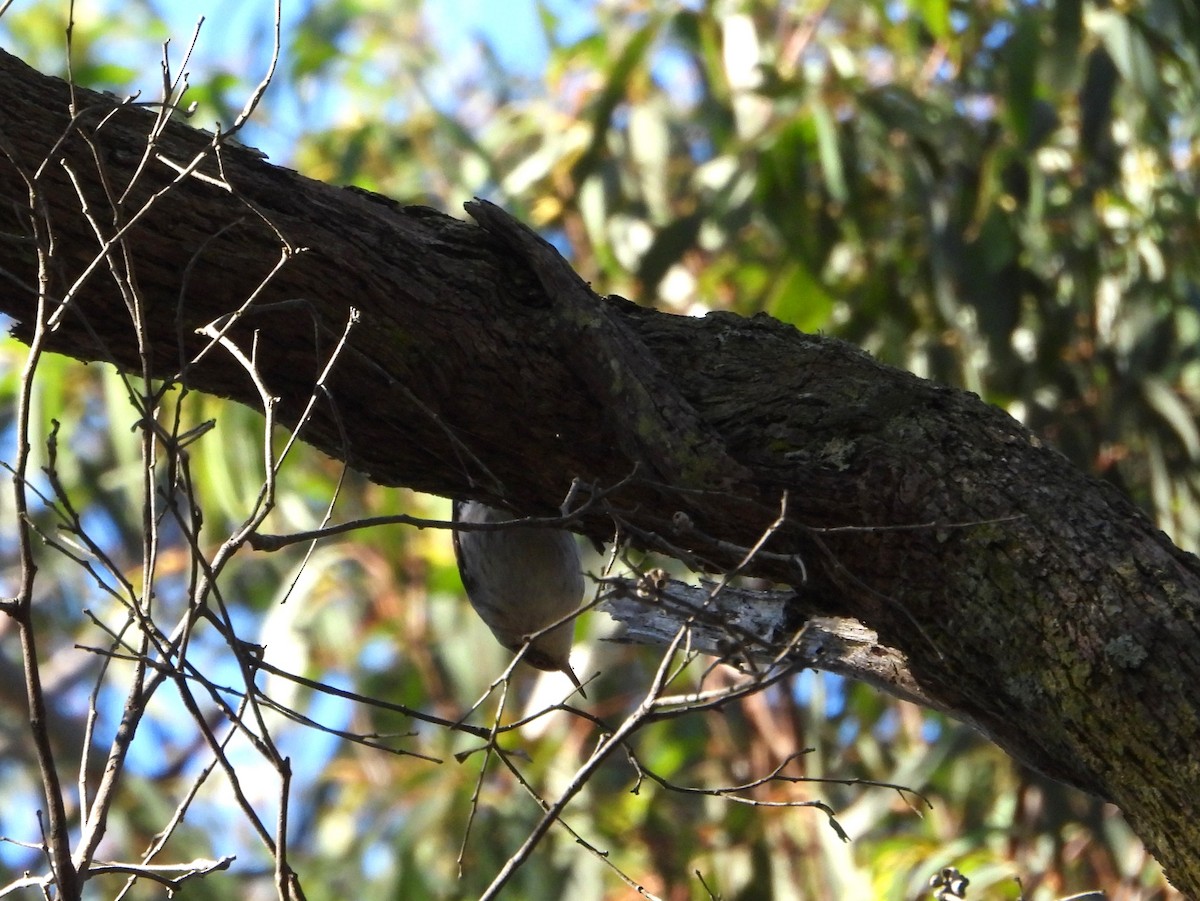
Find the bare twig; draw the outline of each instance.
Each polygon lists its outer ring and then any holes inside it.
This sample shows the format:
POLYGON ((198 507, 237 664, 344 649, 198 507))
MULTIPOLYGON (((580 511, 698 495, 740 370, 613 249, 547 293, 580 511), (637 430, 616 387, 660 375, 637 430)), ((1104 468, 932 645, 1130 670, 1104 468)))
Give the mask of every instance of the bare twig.
POLYGON ((17 621, 25 673, 25 682, 31 734, 41 775, 43 793, 50 821, 47 849, 52 872, 62 898, 72 901, 80 897, 81 885, 70 852, 70 839, 62 789, 49 735, 45 694, 42 686, 32 607, 37 567, 32 543, 26 477, 31 451, 31 406, 33 386, 48 328, 48 305, 51 261, 54 253, 54 242, 40 196, 33 181, 26 178, 34 239, 37 247, 38 277, 37 314, 26 360, 21 372, 15 424, 16 450, 12 481, 13 501, 16 518, 20 576, 18 591, 8 612, 17 621))

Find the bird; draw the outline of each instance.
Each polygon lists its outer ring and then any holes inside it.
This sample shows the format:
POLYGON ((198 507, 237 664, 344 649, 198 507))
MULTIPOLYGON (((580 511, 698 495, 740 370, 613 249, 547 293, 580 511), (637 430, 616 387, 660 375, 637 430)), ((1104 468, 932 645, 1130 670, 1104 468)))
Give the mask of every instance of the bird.
MULTIPOLYGON (((469 602, 502 646, 515 652, 530 643, 523 660, 539 670, 563 672, 582 693, 582 687, 568 661, 573 640, 574 620, 568 620, 547 631, 540 631, 578 610, 583 598, 584 582, 578 545, 569 531, 550 527, 514 526, 506 529, 453 531, 453 542, 456 560, 469 602)), ((507 512, 474 500, 454 500, 452 518, 454 522, 476 524, 503 522, 514 518, 507 512)))

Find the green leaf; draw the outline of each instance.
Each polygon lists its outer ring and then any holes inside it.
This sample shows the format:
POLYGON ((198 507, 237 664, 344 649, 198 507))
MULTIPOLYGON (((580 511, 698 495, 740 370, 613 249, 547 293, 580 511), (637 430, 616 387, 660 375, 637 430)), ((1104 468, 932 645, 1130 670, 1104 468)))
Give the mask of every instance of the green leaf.
POLYGON ((937 40, 945 40, 950 34, 951 29, 950 20, 950 5, 949 0, 916 0, 916 8, 930 34, 937 40))
POLYGON ((774 317, 793 325, 804 332, 817 332, 827 326, 836 301, 800 261, 794 261, 775 283, 768 300, 767 309, 774 317))
POLYGON ((1040 18, 1035 10, 1025 10, 1017 19, 1014 32, 1007 45, 1005 55, 1008 80, 1008 88, 1005 96, 1009 120, 1023 147, 1031 149, 1034 145, 1032 139, 1034 131, 1034 106, 1037 69, 1041 46, 1040 35, 1040 18))
POLYGON ((837 129, 832 115, 824 104, 815 104, 812 113, 812 120, 815 127, 819 155, 826 188, 833 199, 840 204, 846 203, 849 196, 838 139, 837 129))

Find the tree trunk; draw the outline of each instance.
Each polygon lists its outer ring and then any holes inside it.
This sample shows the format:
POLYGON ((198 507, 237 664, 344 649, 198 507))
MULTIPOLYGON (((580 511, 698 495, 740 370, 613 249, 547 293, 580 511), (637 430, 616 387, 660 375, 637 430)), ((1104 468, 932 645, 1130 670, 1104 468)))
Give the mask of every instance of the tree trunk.
POLYGON ((244 307, 227 336, 254 355, 282 423, 297 422, 354 310, 358 315, 301 437, 381 483, 512 504, 527 514, 555 509, 574 479, 609 492, 583 516, 578 530, 607 537, 615 517, 636 543, 715 571, 735 565, 786 509, 786 518, 745 570, 794 588, 788 614, 796 628, 813 615, 854 618, 874 630, 932 704, 970 721, 1022 761, 1119 805, 1180 890, 1200 896, 1200 635, 1197 628, 1200 567, 1114 489, 1078 471, 1003 412, 970 395, 885 366, 844 342, 802 334, 768 317, 676 317, 592 294, 542 241, 494 206, 469 205, 481 227, 354 190, 329 187, 267 163, 251 152, 172 122, 146 152, 154 114, 77 88, 73 120, 67 86, 0 52, 0 267, 7 280, 0 302, 26 340, 36 317, 36 243, 12 238, 32 234, 30 203, 56 243, 48 294, 65 305, 49 348, 141 372, 142 362, 127 306, 104 264, 71 289, 101 248, 71 178, 107 234, 133 221, 123 237, 136 256, 109 255, 114 266, 130 268, 147 313, 146 353, 154 375, 261 408, 259 392, 223 349, 194 333, 244 307), (176 174, 204 152, 197 176, 176 174), (170 191, 139 214, 154 193, 170 191))

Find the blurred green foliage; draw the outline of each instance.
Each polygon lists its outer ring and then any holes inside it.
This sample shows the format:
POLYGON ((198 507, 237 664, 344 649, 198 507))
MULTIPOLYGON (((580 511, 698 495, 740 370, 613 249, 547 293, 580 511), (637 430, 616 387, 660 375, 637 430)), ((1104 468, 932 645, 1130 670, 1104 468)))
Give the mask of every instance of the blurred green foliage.
MULTIPOLYGON (((1200 13, 1186 0, 959 3, 946 0, 538 3, 546 59, 537 74, 514 69, 491 37, 447 51, 429 1, 313 0, 287 21, 280 72, 248 139, 290 147, 287 163, 311 175, 454 211, 474 194, 495 199, 551 236, 594 287, 673 312, 761 312, 862 345, 883 360, 973 391, 1010 411, 1084 468, 1128 491, 1185 549, 1200 546, 1200 360, 1200 209, 1200 13)), ((802 750, 789 775, 902 782, 928 797, 930 810, 888 789, 800 782, 748 792, 761 801, 824 799, 854 840, 844 845, 816 809, 746 807, 720 798, 671 793, 611 760, 569 808, 566 819, 609 858, 606 864, 555 829, 513 885, 511 897, 594 899, 628 896, 611 864, 663 898, 805 898, 915 898, 936 869, 952 864, 970 876, 972 897, 1045 899, 1094 888, 1124 899, 1169 897, 1160 873, 1115 811, 1021 769, 961 725, 811 672, 731 710, 659 724, 634 739, 640 762, 682 786, 748 783, 802 750)), ((445 534, 390 528, 303 550, 246 555, 225 575, 224 592, 271 661, 312 678, 454 718, 483 690, 507 658, 466 611, 445 534)), ((488 771, 459 874, 458 857, 483 756, 453 761, 472 742, 423 727, 398 744, 443 758, 442 765, 363 749, 281 720, 274 734, 294 756, 292 861, 311 899, 475 897, 535 823, 540 811, 506 771, 488 771)), ((38 373, 36 422, 63 421, 58 475, 116 557, 134 573, 140 532, 137 455, 126 389, 112 373, 47 359, 38 373)), ((244 514, 261 478, 261 419, 209 398, 176 396, 186 422, 218 421, 190 450, 207 535, 216 544, 244 514)), ((166 818, 204 758, 166 700, 142 728, 145 744, 113 818, 111 857, 135 856, 166 818)), ((92 87, 153 90, 158 42, 169 33, 157 6, 139 2, 77 21, 71 50, 74 77, 92 87)), ((69 559, 47 553, 42 579, 54 636, 44 654, 66 672, 56 701, 78 712, 99 671, 72 646, 101 644, 90 616, 105 619, 104 591, 69 559)), ((185 897, 237 898, 262 889, 272 866, 218 787, 206 787, 170 848, 173 860, 237 852, 234 871, 190 885, 185 897)), ((197 122, 230 121, 263 68, 270 13, 264 5, 237 53, 221 54, 230 4, 217 4, 200 36, 192 80, 197 122)), ((637 702, 657 663, 654 653, 599 642, 607 626, 595 615, 582 624, 594 711, 613 720, 637 702)), ((588 723, 558 714, 526 731, 528 782, 553 795, 596 742, 588 723)), ((336 463, 299 451, 289 458, 271 531, 317 525, 342 473, 336 463)), ((44 71, 63 73, 63 10, 54 4, 18 4, 4 17, 5 43, 44 71)), ((406 734, 412 722, 282 683, 265 687, 325 723, 363 733, 406 734)), ((380 488, 345 474, 334 519, 399 512, 445 517, 445 502, 380 488)), ((0 794, 30 798, 28 761, 17 753, 0 766, 0 794)), ((188 548, 177 542, 179 572, 158 569, 160 603, 183 603, 188 548)), ((0 391, 11 401, 23 352, 5 343, 0 391)), ((0 810, 0 833, 37 841, 9 803, 0 810)), ((216 642, 195 652, 219 675, 228 664, 216 642)), ((11 875, 35 864, 12 849, 2 860, 11 875)), ((115 726, 110 698, 98 728, 105 739, 115 726)), ((259 773, 248 749, 240 749, 248 783, 259 773)), ((4 726, 5 745, 19 746, 19 728, 4 726)))

